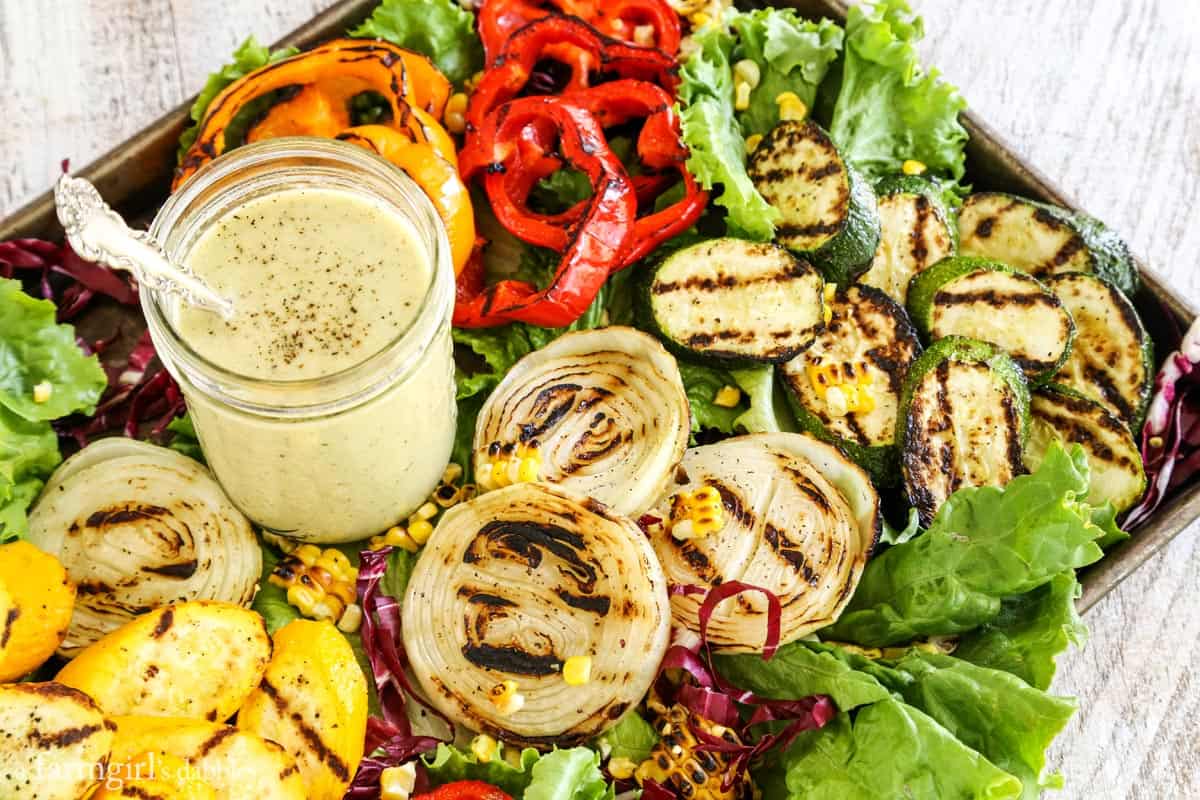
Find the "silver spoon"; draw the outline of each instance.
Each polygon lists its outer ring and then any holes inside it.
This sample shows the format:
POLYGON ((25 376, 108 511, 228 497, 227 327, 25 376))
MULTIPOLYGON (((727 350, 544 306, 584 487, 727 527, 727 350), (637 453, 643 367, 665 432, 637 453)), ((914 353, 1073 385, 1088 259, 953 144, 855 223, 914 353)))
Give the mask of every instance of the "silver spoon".
POLYGON ((140 284, 180 299, 185 304, 214 312, 227 319, 233 317, 234 307, 232 301, 216 292, 187 268, 169 260, 160 245, 147 232, 131 229, 114 209, 104 201, 95 186, 85 179, 64 174, 56 181, 54 192, 57 215, 71 246, 81 257, 132 273, 140 284))

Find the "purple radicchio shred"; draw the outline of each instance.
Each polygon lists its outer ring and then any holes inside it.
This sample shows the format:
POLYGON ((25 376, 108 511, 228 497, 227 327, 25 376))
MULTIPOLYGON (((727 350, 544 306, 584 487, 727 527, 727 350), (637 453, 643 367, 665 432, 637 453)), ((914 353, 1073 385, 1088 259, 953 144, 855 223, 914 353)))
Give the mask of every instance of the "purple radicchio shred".
MULTIPOLYGON (((358 601, 363 610, 362 643, 372 669, 372 676, 383 717, 368 719, 364 758, 345 797, 349 800, 365 800, 378 797, 380 776, 384 769, 411 761, 421 754, 435 749, 442 740, 432 737, 414 735, 407 714, 407 699, 415 700, 452 728, 452 723, 414 690, 405 672, 407 658, 402 644, 400 604, 381 590, 380 583, 386 572, 392 547, 361 552, 357 588, 358 601)), ((418 779, 422 779, 425 774, 418 761, 418 779)))
POLYGON ((0 242, 0 277, 36 280, 37 295, 56 304, 58 321, 71 320, 85 309, 97 295, 104 295, 123 305, 136 305, 138 301, 138 288, 133 278, 80 257, 65 243, 61 245, 42 240, 26 238, 0 242))
POLYGON ((1200 319, 1197 319, 1183 337, 1178 348, 1167 356, 1155 380, 1154 392, 1142 431, 1140 445, 1149 487, 1139 504, 1129 511, 1123 522, 1125 530, 1131 530, 1145 523, 1173 490, 1192 480, 1200 470, 1200 319))

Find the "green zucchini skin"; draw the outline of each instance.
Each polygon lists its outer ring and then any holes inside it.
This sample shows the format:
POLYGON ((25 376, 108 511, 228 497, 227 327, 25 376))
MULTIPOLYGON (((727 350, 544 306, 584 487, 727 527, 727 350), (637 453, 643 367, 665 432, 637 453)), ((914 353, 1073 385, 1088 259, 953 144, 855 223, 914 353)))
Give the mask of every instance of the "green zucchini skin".
POLYGON ((1103 405, 1068 387, 1055 384, 1048 384, 1033 391, 1031 403, 1031 429, 1025 452, 1026 465, 1030 471, 1036 471, 1051 443, 1058 441, 1066 445, 1077 444, 1083 447, 1091 469, 1091 484, 1087 502, 1096 507, 1110 501, 1119 514, 1131 507, 1144 495, 1147 484, 1146 474, 1137 441, 1122 421, 1107 410, 1103 405))
POLYGON ((962 254, 993 258, 1042 279, 1049 275, 1070 272, 1092 273, 1114 285, 1128 297, 1135 295, 1140 282, 1138 271, 1127 244, 1119 235, 1094 218, 1081 212, 1073 213, 1059 207, 1003 193, 977 193, 968 197, 959 212, 960 250, 962 254))
POLYGON ((1008 355, 990 343, 962 337, 948 337, 934 342, 910 367, 900 398, 896 440, 901 452, 901 470, 908 500, 918 510, 923 525, 929 525, 941 504, 956 489, 969 485, 1002 485, 1025 471, 1023 453, 1028 436, 1030 396, 1025 376, 1008 355), (965 465, 958 460, 960 450, 975 459, 994 457, 997 463, 976 465, 983 479, 970 480, 965 465))
POLYGON ((997 262, 975 257, 961 256, 943 260, 915 277, 909 287, 909 315, 926 342, 954 334, 985 340, 1005 349, 1023 371, 1032 386, 1047 382, 1068 360, 1076 334, 1075 322, 1061 300, 1046 285, 1029 275, 997 262), (969 316, 946 317, 965 308, 969 316))
POLYGON ((880 222, 876 197, 870 183, 843 159, 826 131, 810 120, 780 122, 766 136, 751 155, 747 166, 749 175, 764 199, 781 212, 776 237, 778 241, 810 261, 820 269, 829 281, 845 287, 869 268, 880 240, 880 222))
POLYGON ((904 376, 922 349, 916 332, 903 309, 882 291, 873 287, 856 284, 837 291, 830 305, 831 319, 809 349, 776 370, 787 391, 788 402, 801 429, 838 447, 870 474, 876 485, 883 487, 896 486, 900 481, 898 451, 895 438, 895 422, 904 376), (870 389, 876 407, 865 415, 852 413, 839 418, 829 413, 828 406, 813 392, 807 371, 810 366, 848 361, 866 363, 872 378, 870 389))
POLYGON ((1129 299, 1114 286, 1093 274, 1068 273, 1048 277, 1045 282, 1060 298, 1075 320, 1077 334, 1072 354, 1054 377, 1054 382, 1069 387, 1098 402, 1125 423, 1134 434, 1140 432, 1152 394, 1155 368, 1153 340, 1149 336, 1129 299))
POLYGON ((958 230, 956 218, 945 202, 940 187, 933 181, 917 176, 899 174, 882 178, 875 184, 881 227, 881 238, 868 270, 858 277, 858 282, 879 288, 903 306, 906 302, 909 283, 913 277, 940 261, 957 254, 958 230))
POLYGON ((677 251, 646 267, 635 290, 636 313, 642 326, 656 335, 675 356, 696 362, 731 367, 788 361, 808 347, 824 327, 824 279, 812 265, 779 246, 727 237, 703 241, 677 251))

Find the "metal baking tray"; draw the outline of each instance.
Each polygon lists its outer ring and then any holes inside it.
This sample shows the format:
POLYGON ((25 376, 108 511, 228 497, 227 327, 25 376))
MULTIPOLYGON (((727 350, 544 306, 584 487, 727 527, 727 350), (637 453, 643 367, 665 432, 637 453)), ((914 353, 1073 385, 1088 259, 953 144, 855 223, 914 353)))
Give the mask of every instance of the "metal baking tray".
MULTIPOLYGON (((189 102, 168 113, 79 172, 95 183, 104 196, 129 219, 150 219, 168 193, 179 136, 188 121, 189 102)), ((1103 561, 1082 573, 1084 592, 1078 606, 1086 611, 1200 515, 1200 478, 1176 490, 1151 521, 1138 530, 1132 539, 1114 549, 1103 561)), ((971 136, 967 151, 967 174, 975 189, 1011 192, 1073 209, 1079 206, 1037 170, 1022 161, 987 125, 968 112, 963 121, 971 136)), ((1173 348, 1180 333, 1198 313, 1193 305, 1170 289, 1159 275, 1139 261, 1144 286, 1134 301, 1156 344, 1159 359, 1173 348)), ((342 0, 277 43, 304 48, 341 34, 367 16, 379 0, 342 0)), ((49 191, 0 222, 0 241, 23 236, 53 239, 61 237, 49 191)), ((847 5, 839 0, 792 0, 776 4, 793 6, 806 16, 845 20, 847 5)))

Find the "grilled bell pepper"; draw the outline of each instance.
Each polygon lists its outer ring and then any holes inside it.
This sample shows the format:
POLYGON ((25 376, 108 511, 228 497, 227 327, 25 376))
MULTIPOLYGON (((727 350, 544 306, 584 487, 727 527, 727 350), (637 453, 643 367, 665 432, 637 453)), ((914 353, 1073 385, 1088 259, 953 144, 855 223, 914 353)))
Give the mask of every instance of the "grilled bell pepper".
POLYGON ((445 784, 432 791, 414 796, 411 800, 512 800, 511 796, 495 786, 481 781, 465 780, 445 784))
POLYGON ((670 56, 678 53, 681 37, 679 15, 663 0, 552 0, 548 3, 540 3, 533 0, 485 0, 479 12, 478 23, 487 63, 490 67, 503 51, 506 44, 515 32, 531 22, 559 13, 579 18, 592 25, 604 34, 628 43, 657 48, 670 56))
POLYGON ((376 92, 386 100, 392 115, 390 126, 410 131, 415 141, 428 141, 431 131, 430 124, 440 118, 451 92, 449 81, 422 55, 382 42, 339 38, 314 49, 265 66, 234 82, 214 99, 199 127, 196 141, 186 153, 176 175, 173 188, 177 188, 201 166, 224 152, 229 146, 225 134, 231 122, 250 102, 283 89, 298 93, 282 102, 298 101, 302 104, 289 112, 268 113, 269 128, 260 134, 250 133, 250 137, 267 138, 271 129, 297 134, 328 135, 329 128, 345 119, 348 124, 350 99, 366 91, 376 92), (318 111, 311 121, 304 118, 302 111, 318 111))
MULTIPOLYGON (((539 146, 546 143, 547 130, 557 133, 557 149, 566 162, 588 176, 594 193, 582 215, 565 230, 563 257, 549 286, 542 290, 525 281, 505 280, 484 288, 481 261, 474 258, 460 277, 454 324, 463 327, 489 327, 519 320, 548 328, 570 325, 587 309, 611 272, 620 266, 630 244, 636 221, 637 199, 633 184, 618 158, 607 145, 602 128, 593 115, 582 108, 553 97, 527 97, 510 102, 488 117, 481 133, 480 147, 491 156, 484 181, 490 195, 503 193, 505 171, 520 167, 518 141, 531 129, 538 132, 539 146)), ((522 220, 517 216, 504 224, 519 228, 522 220)))

